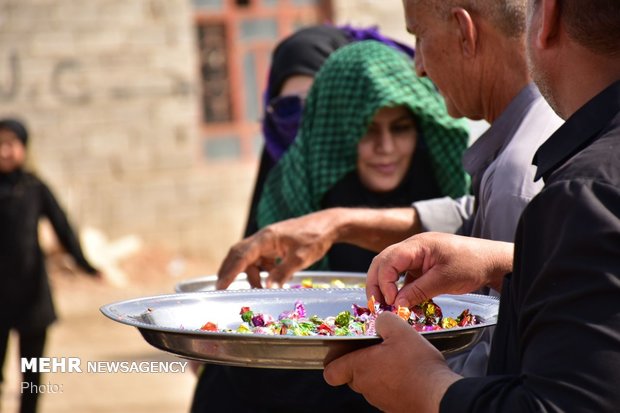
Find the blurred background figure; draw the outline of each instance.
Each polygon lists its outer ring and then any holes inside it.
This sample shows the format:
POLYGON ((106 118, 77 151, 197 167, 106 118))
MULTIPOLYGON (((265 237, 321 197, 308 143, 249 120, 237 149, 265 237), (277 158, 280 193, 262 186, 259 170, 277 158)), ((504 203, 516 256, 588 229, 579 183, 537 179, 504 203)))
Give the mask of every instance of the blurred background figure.
MULTIPOLYGON (((38 223, 40 218, 48 218, 60 242, 75 261, 85 272, 95 277, 100 277, 99 271, 90 264, 84 256, 80 244, 65 215, 49 188, 34 174, 24 169, 28 131, 20 121, 12 119, 2 119, 0 123, 0 318, 0 385, 3 380, 2 370, 10 331, 14 330, 19 335, 19 350, 21 358, 38 358, 43 356, 47 328, 56 318, 45 266, 45 258, 39 245, 38 223)), ((37 410, 38 391, 23 391, 21 398, 20 413, 31 413, 37 410)), ((24 372, 22 381, 32 383, 31 388, 40 384, 40 372, 24 372)))
MULTIPOLYGON (((467 193, 469 184, 459 160, 468 143, 468 132, 463 123, 449 117, 442 100, 431 82, 416 77, 410 57, 378 41, 363 41, 340 48, 329 57, 319 71, 306 99, 299 135, 268 176, 258 208, 258 226, 325 207, 336 206, 408 206, 415 200, 444 195, 457 196, 467 193)), ((324 382, 321 372, 303 371, 284 371, 214 366, 208 365, 200 378, 192 411, 199 412, 222 408, 217 400, 238 412, 314 411, 326 406, 335 411, 377 411, 355 393, 345 387, 330 389, 324 382)), ((333 251, 327 259, 341 270, 366 271, 373 254, 352 247, 333 251)))

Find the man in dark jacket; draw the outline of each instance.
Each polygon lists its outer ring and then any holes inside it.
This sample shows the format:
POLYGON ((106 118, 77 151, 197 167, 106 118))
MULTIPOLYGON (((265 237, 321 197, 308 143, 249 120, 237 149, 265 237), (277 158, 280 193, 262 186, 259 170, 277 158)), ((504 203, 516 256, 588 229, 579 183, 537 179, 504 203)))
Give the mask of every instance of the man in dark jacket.
MULTIPOLYGON (((18 332, 20 353, 23 358, 42 358, 47 328, 56 318, 51 296, 44 259, 38 240, 38 220, 44 217, 49 219, 61 243, 82 269, 93 276, 99 276, 99 272, 84 257, 79 242, 64 213, 50 190, 39 178, 23 169, 26 156, 27 130, 21 122, 11 119, 0 120, 0 329, 0 385, 3 381, 2 370, 10 330, 18 332)), ((36 389, 40 381, 40 373, 25 371, 23 379, 33 391, 23 391, 20 413, 35 412, 38 393, 36 389)))
MULTIPOLYGON (((615 0, 530 0, 528 8, 528 53, 533 75, 543 95, 566 122, 537 152, 534 162, 537 167, 536 179, 543 179, 545 187, 522 212, 513 250, 512 244, 433 233, 417 235, 380 253, 369 270, 367 293, 393 304, 410 305, 441 293, 463 293, 485 284, 501 289, 501 303, 486 377, 464 378, 450 371, 440 353, 394 314, 382 314, 375 325, 384 342, 344 356, 327 365, 323 375, 331 385, 348 384, 380 409, 389 411, 494 412, 617 412, 620 401, 617 387, 620 380, 620 41, 620 8, 615 0), (400 272, 409 271, 418 277, 398 291, 395 283, 400 272)), ((419 0, 404 0, 407 6, 418 5, 419 0)), ((454 9, 447 8, 448 19, 454 9)), ((433 3, 440 9, 442 1, 433 3)))

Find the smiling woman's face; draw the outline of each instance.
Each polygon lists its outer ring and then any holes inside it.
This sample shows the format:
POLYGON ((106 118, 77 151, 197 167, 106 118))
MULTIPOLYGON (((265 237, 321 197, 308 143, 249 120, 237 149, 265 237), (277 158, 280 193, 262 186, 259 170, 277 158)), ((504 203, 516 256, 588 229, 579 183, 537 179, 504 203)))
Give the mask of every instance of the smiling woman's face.
POLYGON ((357 170, 361 181, 369 190, 376 192, 388 192, 396 189, 408 171, 417 142, 417 133, 415 121, 411 113, 406 107, 401 106, 393 108, 382 108, 375 115, 365 135, 358 144, 357 170))

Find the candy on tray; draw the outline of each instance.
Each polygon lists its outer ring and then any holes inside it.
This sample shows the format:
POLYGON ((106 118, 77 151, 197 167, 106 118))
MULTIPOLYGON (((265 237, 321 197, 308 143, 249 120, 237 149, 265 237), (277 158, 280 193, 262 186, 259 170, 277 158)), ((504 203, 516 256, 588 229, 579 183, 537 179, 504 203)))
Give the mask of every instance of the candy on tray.
POLYGON ((231 332, 250 334, 306 336, 371 336, 376 335, 374 326, 377 315, 385 311, 393 312, 406 321, 417 331, 424 332, 448 329, 475 325, 481 322, 480 318, 472 314, 466 308, 457 318, 444 317, 441 309, 432 299, 410 308, 387 305, 376 302, 373 296, 368 302, 368 308, 353 304, 351 311, 343 311, 336 315, 323 318, 314 315, 308 318, 304 304, 300 301, 296 301, 293 309, 282 313, 276 318, 271 315, 255 312, 249 307, 242 307, 240 313, 242 323, 235 329, 219 329, 215 323, 208 322, 200 329, 204 331, 231 332))

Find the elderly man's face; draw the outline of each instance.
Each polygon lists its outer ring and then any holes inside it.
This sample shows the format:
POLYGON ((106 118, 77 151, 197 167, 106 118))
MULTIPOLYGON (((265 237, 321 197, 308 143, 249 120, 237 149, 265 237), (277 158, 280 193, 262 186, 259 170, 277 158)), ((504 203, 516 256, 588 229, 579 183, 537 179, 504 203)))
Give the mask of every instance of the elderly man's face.
POLYGON ((455 118, 464 117, 478 118, 476 110, 472 110, 472 104, 475 100, 479 89, 473 79, 468 79, 470 73, 460 51, 458 39, 453 29, 446 20, 442 19, 427 1, 421 1, 403 0, 407 29, 411 33, 416 36, 416 53, 415 58, 416 70, 419 76, 428 76, 435 84, 444 98, 449 114, 455 118))

